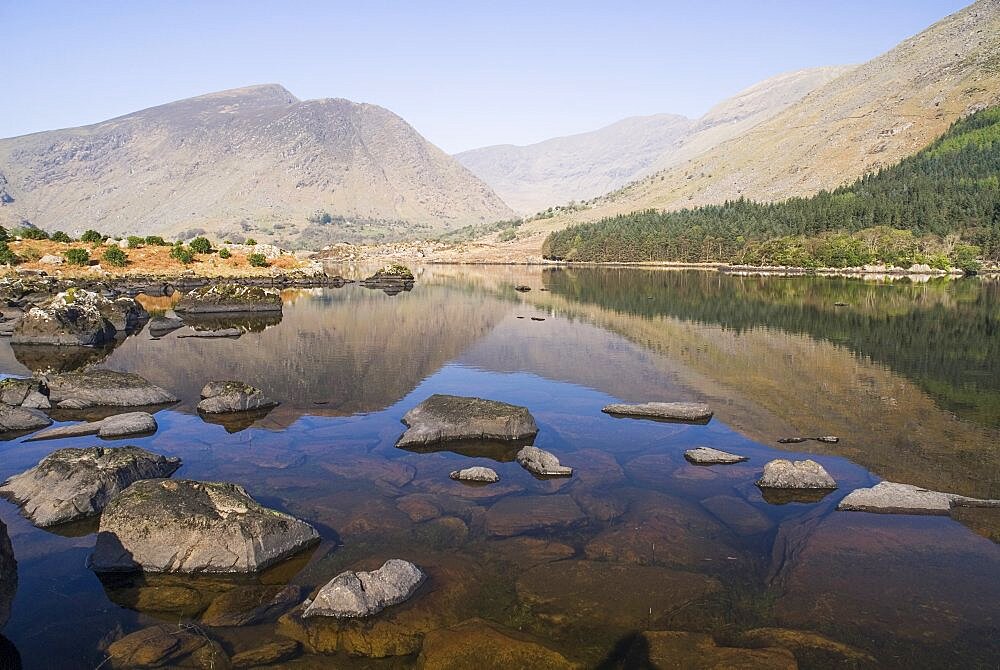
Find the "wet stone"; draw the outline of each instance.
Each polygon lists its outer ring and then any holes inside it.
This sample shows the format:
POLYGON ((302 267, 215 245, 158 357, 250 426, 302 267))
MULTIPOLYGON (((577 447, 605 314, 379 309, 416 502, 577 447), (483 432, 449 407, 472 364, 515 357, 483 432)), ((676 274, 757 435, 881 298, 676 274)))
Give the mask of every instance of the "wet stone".
POLYGON ((188 627, 166 624, 146 628, 128 635, 112 643, 107 651, 112 667, 117 668, 152 668, 179 663, 203 648, 207 647, 207 658, 214 658, 220 668, 229 662, 223 651, 206 638, 188 627))
POLYGON ((201 622, 209 626, 218 627, 251 625, 274 619, 299 604, 303 598, 303 588, 296 585, 262 585, 258 586, 240 585, 215 598, 201 616, 201 622))
POLYGON ((685 451, 684 456, 691 463, 699 465, 727 464, 731 464, 748 461, 748 457, 735 454, 707 447, 699 447, 697 448, 685 451))
POLYGON ((405 414, 402 420, 409 428, 398 440, 396 446, 403 447, 455 440, 529 440, 537 434, 538 429, 532 416, 526 408, 487 399, 434 394, 405 414))
POLYGON ((534 531, 566 528, 586 521, 586 516, 570 495, 558 494, 543 496, 516 496, 502 499, 489 508, 486 515, 486 529, 489 534, 495 536, 511 536, 534 531))
POLYGON ((480 670, 509 670, 515 668, 523 670, 570 670, 577 667, 560 654, 522 634, 504 629, 497 625, 480 619, 473 619, 453 627, 430 632, 425 638, 417 663, 418 670, 465 670, 469 668, 480 670))
POLYGON ((727 495, 719 495, 702 500, 701 504, 733 531, 741 536, 752 535, 765 532, 771 529, 774 525, 769 518, 753 506, 741 498, 727 495))
POLYGON ((231 660, 231 664, 234 669, 254 668, 276 664, 296 657, 300 651, 300 643, 290 640, 279 640, 234 655, 231 660))
POLYGON ((561 465, 559 460, 554 454, 533 446, 525 446, 517 453, 516 460, 520 465, 533 474, 540 476, 554 476, 561 477, 573 475, 573 468, 561 465))
POLYGON ((714 415, 708 404, 693 402, 650 402, 639 404, 611 404, 606 406, 601 410, 605 413, 620 416, 638 418, 647 418, 668 421, 699 422, 706 422, 714 415))
POLYGON ((201 400, 197 406, 198 411, 210 414, 222 414, 238 412, 259 411, 275 407, 279 404, 269 397, 260 389, 239 381, 213 381, 205 385, 201 391, 201 400))
POLYGON ((387 607, 401 603, 410 598, 427 577, 417 566, 404 560, 390 559, 377 570, 366 572, 347 571, 335 577, 323 587, 302 614, 303 618, 322 616, 341 618, 367 617, 378 613, 387 607))

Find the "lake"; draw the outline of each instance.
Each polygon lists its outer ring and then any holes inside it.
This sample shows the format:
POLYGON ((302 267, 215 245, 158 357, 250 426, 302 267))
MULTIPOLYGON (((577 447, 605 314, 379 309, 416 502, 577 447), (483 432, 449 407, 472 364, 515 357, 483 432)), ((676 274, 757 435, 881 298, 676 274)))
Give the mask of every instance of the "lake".
MULTIPOLYGON (((232 655, 280 638, 281 623, 211 628, 200 621, 214 599, 248 586, 296 584, 312 591, 345 569, 372 569, 393 556, 415 562, 430 578, 414 597, 360 628, 351 651, 419 648, 423 635, 479 617, 516 640, 538 643, 585 667, 642 667, 643 631, 704 632, 722 646, 767 647, 781 634, 802 667, 996 668, 1000 652, 1000 509, 958 509, 949 517, 838 512, 835 505, 850 491, 885 479, 981 498, 1000 498, 1000 281, 973 278, 883 282, 841 278, 735 277, 713 272, 625 269, 430 266, 418 270, 414 290, 393 295, 356 286, 285 291, 282 319, 246 321, 240 339, 152 338, 145 330, 87 361, 0 343, 0 372, 10 375, 90 363, 140 374, 182 399, 157 413, 157 434, 123 442, 184 459, 176 478, 236 482, 262 502, 312 523, 324 538, 319 546, 250 580, 147 575, 99 578, 85 566, 95 538, 92 524, 54 533, 34 528, 5 500, 0 505, 16 554, 20 582, 2 653, 30 668, 96 668, 109 641, 158 622, 190 622, 232 655), (537 480, 514 462, 512 450, 495 447, 413 452, 395 448, 405 412, 435 392, 482 397, 528 406, 541 429, 534 443, 576 469, 572 479, 537 480), (238 425, 207 423, 194 411, 202 385, 215 379, 239 379, 262 388, 282 404, 265 416, 238 425), (840 485, 819 501, 767 501, 755 485, 765 462, 775 458, 815 458, 840 485), (706 426, 615 418, 600 412, 609 402, 707 401, 716 413, 706 426), (747 463, 703 468, 686 463, 682 452, 700 445, 750 456, 747 463), (473 465, 494 467, 502 480, 476 487, 449 480, 448 472, 473 465), (838 443, 778 444, 780 437, 836 435, 838 443)), ((0 442, 0 480, 25 470, 56 448, 101 443, 97 438, 0 442)), ((339 653, 336 668, 413 668, 416 653, 378 660, 339 653)), ((327 658, 302 652, 285 667, 329 667, 327 658)), ((149 310, 168 309, 176 296, 139 298, 149 310)))

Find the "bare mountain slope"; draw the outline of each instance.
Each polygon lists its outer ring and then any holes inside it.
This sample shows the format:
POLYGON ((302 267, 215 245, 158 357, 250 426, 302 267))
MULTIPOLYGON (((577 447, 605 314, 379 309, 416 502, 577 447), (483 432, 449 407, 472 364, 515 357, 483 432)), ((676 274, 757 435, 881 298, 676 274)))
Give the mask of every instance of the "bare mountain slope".
POLYGON ((264 85, 215 93, 159 106, 90 126, 0 140, 0 187, 9 202, 0 206, 0 223, 11 225, 24 218, 45 229, 81 230, 90 226, 109 233, 174 234, 197 227, 222 235, 248 234, 260 239, 302 240, 317 243, 328 240, 403 235, 501 219, 512 214, 508 207, 481 181, 394 114, 378 106, 337 99, 300 101, 279 85, 264 85), (329 224, 307 224, 307 218, 320 209, 336 218, 329 224))
POLYGON ((606 196, 588 210, 528 226, 538 233, 563 227, 571 223, 649 208, 672 209, 722 202, 742 196, 767 202, 834 188, 864 174, 895 163, 924 147, 958 118, 983 107, 1000 103, 1000 0, 979 0, 876 58, 821 86, 782 112, 742 134, 691 159, 606 196))
POLYGON ((847 71, 850 67, 823 67, 782 74, 759 83, 721 103, 697 120, 670 114, 628 118, 592 132, 557 138, 527 146, 501 145, 470 150, 456 155, 458 160, 487 183, 509 204, 520 212, 529 214, 574 200, 589 200, 651 173, 682 162, 722 142, 739 135, 794 103, 811 91, 847 71))

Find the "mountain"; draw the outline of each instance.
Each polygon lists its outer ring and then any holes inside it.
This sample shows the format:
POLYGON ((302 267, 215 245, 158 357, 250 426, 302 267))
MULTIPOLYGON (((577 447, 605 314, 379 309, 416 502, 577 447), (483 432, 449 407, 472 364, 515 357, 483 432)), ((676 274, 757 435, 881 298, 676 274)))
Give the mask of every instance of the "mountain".
POLYGON ((0 140, 0 223, 13 226, 24 219, 45 229, 81 230, 92 227, 110 234, 160 234, 172 236, 201 229, 220 237, 252 236, 258 239, 317 245, 334 240, 382 239, 430 232, 506 218, 512 211, 480 180, 387 109, 342 99, 300 100, 279 85, 264 85, 219 92, 158 106, 90 126, 45 132, 0 140))
POLYGON ((799 101, 741 135, 713 147, 695 157, 603 197, 591 208, 532 226, 540 234, 574 223, 648 209, 670 210, 723 202, 743 197, 760 201, 774 201, 836 188, 915 153, 946 131, 955 120, 1000 102, 1000 0, 979 0, 876 58, 818 87, 799 101))
POLYGON ((628 118, 595 131, 552 139, 526 146, 500 145, 466 151, 455 156, 462 164, 492 187, 507 203, 522 213, 530 214, 575 200, 588 200, 618 188, 638 178, 679 163, 744 132, 795 102, 817 87, 848 71, 850 67, 823 67, 783 74, 763 81, 721 103, 697 120, 669 114, 628 118))

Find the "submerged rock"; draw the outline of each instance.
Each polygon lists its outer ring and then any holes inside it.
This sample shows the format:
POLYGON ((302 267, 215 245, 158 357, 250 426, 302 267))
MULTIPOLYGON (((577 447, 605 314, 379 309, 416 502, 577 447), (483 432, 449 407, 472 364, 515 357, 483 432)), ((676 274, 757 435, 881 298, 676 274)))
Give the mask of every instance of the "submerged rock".
POLYGON ((133 407, 148 406, 176 402, 177 398, 165 390, 152 384, 138 375, 102 369, 93 369, 85 371, 61 373, 49 376, 47 380, 50 401, 54 407, 66 409, 82 409, 100 406, 133 407))
POLYGON ((0 404, 0 433, 27 431, 33 430, 51 425, 53 420, 38 410, 21 407, 14 407, 4 404, 0 404))
POLYGON ((784 459, 776 459, 765 464, 763 475, 757 484, 761 488, 784 489, 814 489, 829 490, 838 488, 836 482, 820 464, 810 459, 799 461, 791 461, 784 459))
POLYGON ((749 629, 740 634, 738 639, 740 643, 755 646, 779 647, 792 651, 805 667, 822 667, 835 666, 858 667, 878 667, 878 661, 866 652, 846 644, 838 642, 815 632, 773 627, 749 629))
POLYGON ((5 524, 0 519, 0 631, 9 619, 11 606, 17 586, 17 566, 5 524))
POLYGON ((799 667, 793 654, 788 650, 777 646, 753 649, 718 645, 710 635, 701 633, 655 630, 635 634, 624 654, 624 667, 683 668, 687 670, 712 670, 724 668, 740 668, 758 670, 795 670, 799 667))
POLYGON ((235 654, 231 660, 231 664, 234 669, 253 668, 272 665, 294 658, 300 651, 300 643, 292 640, 277 640, 267 644, 235 654))
POLYGON ((430 632, 425 637, 417 663, 418 670, 465 670, 470 667, 479 670, 571 670, 577 667, 560 654, 518 632, 505 630, 496 624, 479 619, 472 619, 455 626, 430 632))
POLYGON ((1000 507, 1000 500, 989 500, 972 498, 964 496, 925 489, 912 485, 883 481, 873 487, 857 489, 848 494, 837 506, 837 510, 905 514, 949 515, 954 506, 975 507, 1000 507))
POLYGON ((726 464, 731 464, 748 461, 749 457, 738 455, 708 447, 700 447, 685 451, 684 456, 690 462, 699 465, 726 464))
POLYGON ((691 402, 651 402, 640 404, 611 404, 604 407, 602 411, 609 414, 628 417, 649 418, 670 421, 681 421, 694 422, 707 421, 713 416, 713 412, 707 404, 691 402))
POLYGON ((190 627, 173 624, 161 624, 134 632, 112 643, 107 650, 112 668, 150 668, 182 664, 188 666, 208 668, 214 667, 221 668, 228 666, 229 659, 219 644, 211 641, 202 633, 190 627))
POLYGON ((280 292, 274 289, 230 283, 222 283, 203 286, 193 290, 184 296, 173 308, 179 314, 204 314, 234 312, 281 312, 282 306, 280 292))
POLYGON ((463 481, 493 483, 499 481, 500 478, 496 471, 490 468, 479 466, 476 466, 452 472, 449 475, 451 479, 463 481))
POLYGON ((516 457, 517 462, 531 473, 541 476, 572 476, 573 468, 561 465, 559 460, 554 454, 533 446, 526 446, 519 451, 516 457))
POLYGON ((201 616, 201 622, 206 625, 216 627, 230 627, 252 625, 276 618, 302 601, 302 587, 295 585, 262 585, 258 586, 239 586, 224 593, 215 598, 201 616))
POLYGON ((316 597, 303 613, 303 618, 322 616, 341 618, 353 618, 370 616, 378 613, 387 607, 401 603, 410 598, 427 577, 416 565, 404 560, 390 559, 377 570, 366 572, 347 571, 338 575, 320 589, 316 597))
POLYGON ((256 572, 293 555, 318 541, 319 536, 312 526, 291 516, 260 505, 240 486, 234 484, 202 482, 186 480, 146 480, 133 484, 111 500, 103 512, 91 566, 96 572, 118 571, 240 573, 256 572))
POLYGON ((205 385, 201 392, 201 400, 196 408, 200 411, 211 414, 218 414, 262 410, 276 407, 278 403, 265 395, 262 390, 242 382, 236 381, 213 381, 205 385))
POLYGON ((130 412, 111 416, 101 420, 62 426, 39 432, 27 438, 25 442, 90 435, 98 435, 103 438, 115 438, 154 433, 158 427, 155 419, 151 414, 144 412, 130 412))
POLYGON ((177 335, 178 339, 195 338, 209 339, 214 338, 238 338, 242 336, 244 331, 238 328, 222 328, 211 330, 192 329, 185 333, 177 335))
POLYGON ((486 531, 493 536, 507 537, 531 531, 571 527, 586 521, 586 516, 572 497, 564 494, 555 495, 517 496, 503 498, 488 509, 485 519, 486 531))
POLYGON ((409 428, 397 441, 396 446, 405 448, 416 445, 424 445, 457 440, 529 440, 537 434, 538 428, 528 409, 498 401, 469 397, 434 394, 406 413, 402 420, 409 428))
POLYGON ((0 494, 19 504, 24 515, 38 527, 47 527, 99 514, 113 497, 134 482, 144 479, 168 477, 181 466, 180 459, 161 456, 133 446, 110 448, 96 446, 85 448, 67 448, 58 450, 43 459, 34 467, 9 479, 0 486, 0 494))

